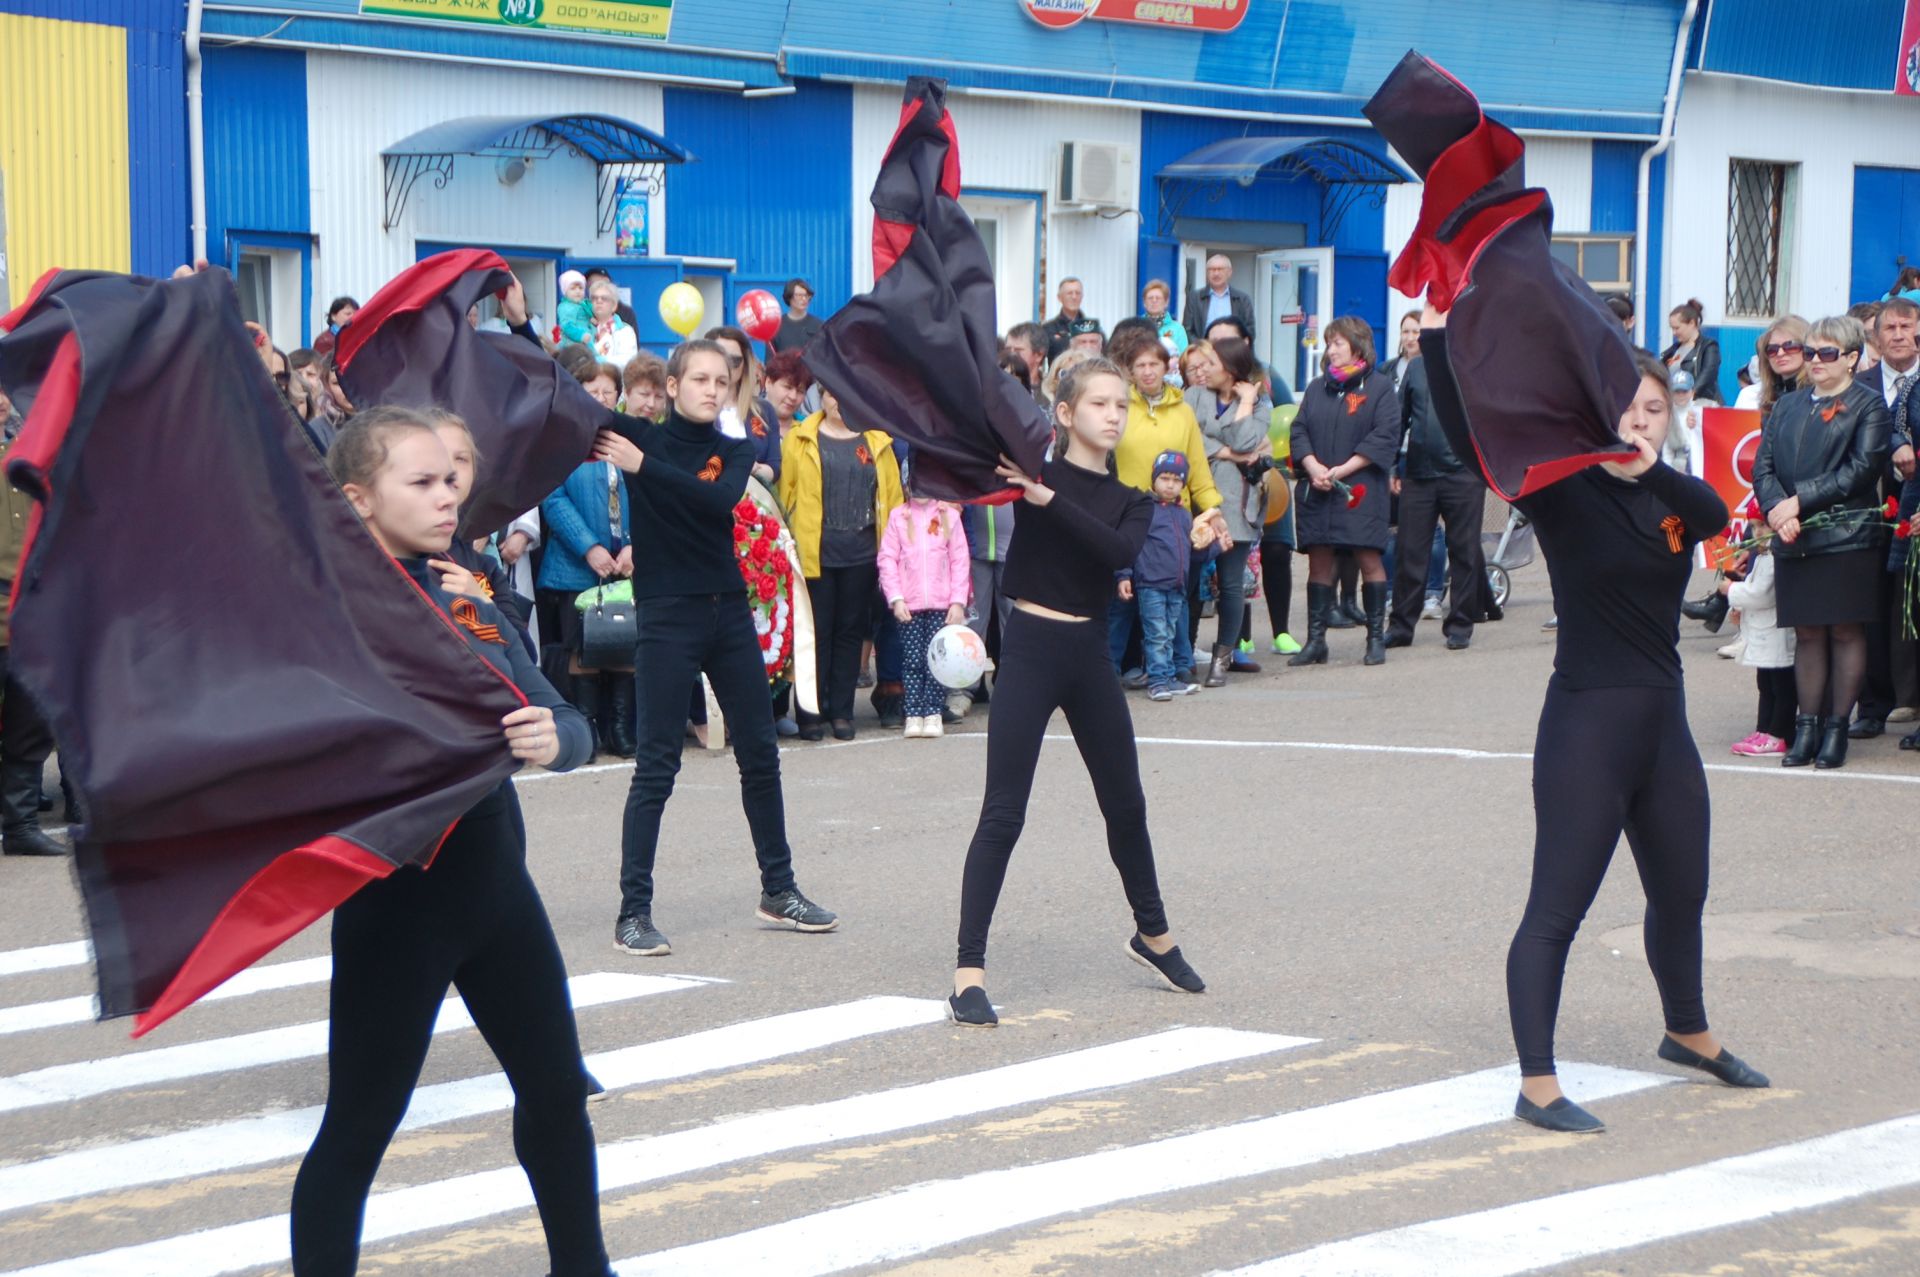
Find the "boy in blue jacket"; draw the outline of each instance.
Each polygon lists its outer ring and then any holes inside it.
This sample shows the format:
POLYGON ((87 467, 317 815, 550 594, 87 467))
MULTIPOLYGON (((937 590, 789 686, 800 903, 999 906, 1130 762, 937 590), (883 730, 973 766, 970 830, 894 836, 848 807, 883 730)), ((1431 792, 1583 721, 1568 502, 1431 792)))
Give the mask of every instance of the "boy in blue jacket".
POLYGON ((1131 602, 1140 615, 1150 700, 1163 701, 1200 691, 1199 686, 1179 679, 1176 673, 1189 667, 1193 659, 1187 620, 1186 577, 1194 555, 1191 539, 1193 520, 1182 499, 1190 465, 1182 452, 1168 450, 1154 460, 1152 490, 1156 504, 1146 541, 1132 569, 1119 573, 1118 596, 1123 603, 1131 602))

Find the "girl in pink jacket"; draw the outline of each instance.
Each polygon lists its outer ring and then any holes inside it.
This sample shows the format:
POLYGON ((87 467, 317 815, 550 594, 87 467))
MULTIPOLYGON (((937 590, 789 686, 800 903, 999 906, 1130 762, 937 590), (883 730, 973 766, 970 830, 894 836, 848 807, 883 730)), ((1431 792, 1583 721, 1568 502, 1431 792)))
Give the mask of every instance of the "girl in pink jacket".
POLYGON ((970 553, 958 506, 916 495, 892 510, 879 549, 878 566, 880 586, 897 621, 902 625, 902 658, 906 715, 904 733, 906 738, 929 738, 943 735, 942 713, 947 693, 931 676, 927 655, 931 640, 943 625, 965 623, 971 588, 970 553))

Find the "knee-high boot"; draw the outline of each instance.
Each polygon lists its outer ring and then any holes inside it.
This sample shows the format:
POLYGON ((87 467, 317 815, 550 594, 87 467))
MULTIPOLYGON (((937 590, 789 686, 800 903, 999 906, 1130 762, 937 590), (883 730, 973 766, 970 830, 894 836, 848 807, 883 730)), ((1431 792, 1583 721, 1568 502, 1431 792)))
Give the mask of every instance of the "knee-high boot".
POLYGON ((1326 633, 1334 602, 1335 588, 1331 585, 1308 584, 1307 589, 1308 617, 1308 641, 1299 652, 1289 659, 1289 666, 1301 666, 1326 663, 1328 656, 1326 633))
POLYGON ((601 710, 600 675, 597 671, 572 675, 569 696, 570 703, 586 718, 593 729, 596 750, 606 749, 605 726, 601 710))
POLYGON ((1362 587, 1366 621, 1367 641, 1364 663, 1369 666, 1384 664, 1386 659, 1385 625, 1388 589, 1387 582, 1365 582, 1362 587))
POLYGON ((635 694, 635 675, 631 672, 615 672, 608 675, 611 683, 611 692, 607 699, 609 723, 607 730, 610 753, 620 758, 633 758, 636 752, 635 694))

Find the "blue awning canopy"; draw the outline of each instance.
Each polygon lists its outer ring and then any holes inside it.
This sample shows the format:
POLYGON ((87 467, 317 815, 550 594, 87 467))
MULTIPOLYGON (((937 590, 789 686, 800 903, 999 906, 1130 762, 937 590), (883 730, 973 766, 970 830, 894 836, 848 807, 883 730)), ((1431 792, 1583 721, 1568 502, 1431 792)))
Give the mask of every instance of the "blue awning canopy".
POLYGON ((399 220, 414 184, 423 176, 432 175, 436 190, 447 186, 456 156, 528 160, 570 151, 595 164, 600 229, 603 234, 611 229, 615 198, 621 186, 642 180, 652 194, 661 190, 665 166, 690 162, 696 157, 649 128, 615 117, 593 114, 525 117, 511 116, 463 117, 427 127, 382 150, 385 179, 385 229, 391 229, 399 220))
POLYGON ((1159 170, 1160 179, 1227 182, 1249 187, 1264 174, 1284 178, 1307 177, 1325 184, 1393 185, 1414 182, 1414 176, 1388 156, 1356 142, 1328 137, 1287 137, 1253 136, 1226 139, 1205 145, 1159 170))

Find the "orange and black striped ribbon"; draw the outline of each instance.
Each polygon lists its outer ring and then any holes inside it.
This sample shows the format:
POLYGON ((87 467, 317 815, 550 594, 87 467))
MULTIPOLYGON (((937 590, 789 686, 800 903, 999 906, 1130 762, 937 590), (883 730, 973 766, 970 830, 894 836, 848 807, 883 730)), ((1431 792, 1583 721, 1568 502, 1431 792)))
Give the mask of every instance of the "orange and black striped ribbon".
POLYGON ((1678 516, 1670 515, 1662 520, 1659 526, 1666 536, 1670 551, 1679 555, 1683 550, 1683 545, 1681 533, 1684 526, 1683 522, 1678 516))
POLYGON ((451 614, 454 621, 481 641, 503 645, 507 643, 498 626, 482 621, 475 603, 471 599, 461 598, 453 600, 451 614))

